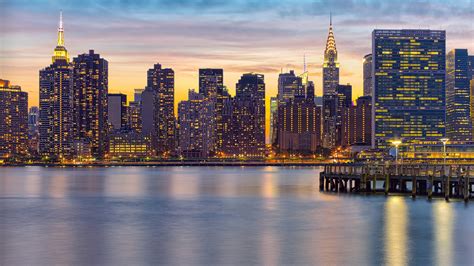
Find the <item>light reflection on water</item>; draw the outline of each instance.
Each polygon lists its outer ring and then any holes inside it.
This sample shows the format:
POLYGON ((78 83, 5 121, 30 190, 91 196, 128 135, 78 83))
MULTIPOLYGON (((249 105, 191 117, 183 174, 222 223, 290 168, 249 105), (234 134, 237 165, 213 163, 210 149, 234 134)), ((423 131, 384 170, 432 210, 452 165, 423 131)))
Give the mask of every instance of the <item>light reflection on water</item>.
POLYGON ((319 168, 241 167, 178 167, 156 168, 137 167, 85 168, 80 169, 27 167, 29 168, 0 168, 0 265, 65 264, 97 265, 162 264, 176 265, 189 264, 217 265, 230 264, 262 264, 266 265, 285 264, 362 265, 386 264, 391 265, 424 264, 451 265, 474 264, 473 250, 474 214, 470 205, 459 202, 448 203, 436 199, 430 202, 421 196, 416 200, 405 197, 364 196, 327 194, 318 191, 319 168))
POLYGON ((395 266, 402 265, 407 265, 407 257, 410 257, 407 237, 408 232, 407 209, 405 199, 401 197, 395 196, 394 197, 390 197, 386 200, 385 213, 385 256, 387 265, 391 265, 395 266))

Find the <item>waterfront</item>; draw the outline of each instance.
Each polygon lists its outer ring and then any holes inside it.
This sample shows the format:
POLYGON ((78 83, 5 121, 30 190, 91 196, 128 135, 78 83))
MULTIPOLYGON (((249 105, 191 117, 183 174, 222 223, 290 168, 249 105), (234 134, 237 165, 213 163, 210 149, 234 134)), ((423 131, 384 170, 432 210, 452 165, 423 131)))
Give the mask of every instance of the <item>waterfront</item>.
POLYGON ((464 265, 474 263, 474 223, 473 204, 459 201, 446 202, 440 198, 429 201, 425 198, 370 196, 323 193, 319 191, 319 174, 321 167, 267 167, 157 167, 59 168, 26 167, 22 168, 0 168, 0 265, 64 264, 111 265, 163 264, 174 265, 193 264, 212 265, 235 264, 263 264, 267 265, 284 264, 365 265, 377 264, 464 265))

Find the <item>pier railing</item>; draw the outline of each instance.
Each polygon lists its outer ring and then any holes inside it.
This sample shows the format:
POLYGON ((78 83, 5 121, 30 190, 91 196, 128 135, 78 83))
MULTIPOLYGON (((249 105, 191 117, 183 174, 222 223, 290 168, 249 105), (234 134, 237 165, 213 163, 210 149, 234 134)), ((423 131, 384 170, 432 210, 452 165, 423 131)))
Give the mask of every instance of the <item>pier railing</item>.
POLYGON ((467 201, 474 195, 473 191, 474 179, 474 165, 406 164, 395 164, 350 164, 328 165, 324 166, 324 170, 320 175, 320 190, 329 192, 354 193, 376 193, 395 194, 406 193, 411 194, 414 198, 418 195, 425 195, 429 197, 438 196, 443 197, 447 200, 450 198, 461 198, 467 201))

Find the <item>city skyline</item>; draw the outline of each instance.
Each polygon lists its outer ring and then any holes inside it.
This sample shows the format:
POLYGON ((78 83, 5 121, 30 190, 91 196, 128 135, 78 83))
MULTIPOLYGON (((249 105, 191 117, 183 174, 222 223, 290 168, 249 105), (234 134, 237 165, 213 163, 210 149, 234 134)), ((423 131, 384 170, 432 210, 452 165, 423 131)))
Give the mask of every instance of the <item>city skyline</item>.
POLYGON ((38 70, 49 62, 52 48, 55 39, 59 10, 64 10, 65 44, 71 57, 81 54, 93 49, 110 62, 109 89, 111 93, 126 93, 131 100, 134 90, 146 86, 146 70, 158 61, 176 72, 175 110, 179 101, 186 100, 187 92, 190 88, 199 89, 199 68, 224 68, 224 82, 231 94, 235 96, 235 85, 242 73, 253 72, 264 74, 267 87, 266 100, 269 107, 269 97, 276 95, 278 75, 292 69, 298 74, 303 72, 303 57, 306 57, 310 80, 314 81, 317 96, 322 94, 321 70, 329 24, 329 12, 333 13, 333 28, 337 44, 341 75, 340 84, 350 83, 353 87, 354 99, 363 94, 362 58, 371 51, 371 31, 377 28, 425 28, 447 30, 447 51, 456 48, 474 49, 472 39, 473 28, 468 19, 472 10, 468 1, 453 2, 437 1, 425 4, 426 14, 422 15, 411 11, 409 7, 421 4, 414 1, 404 1, 396 4, 397 9, 389 19, 385 17, 393 6, 389 3, 364 2, 358 4, 354 2, 303 2, 296 7, 286 2, 264 1, 252 6, 248 3, 238 2, 221 3, 212 1, 199 4, 189 1, 171 4, 159 1, 147 1, 134 4, 111 4, 104 6, 91 2, 82 9, 77 2, 61 3, 53 1, 48 3, 36 2, 26 6, 20 1, 0 3, 3 10, 8 10, 2 20, 2 42, 0 70, 2 77, 14 81, 30 94, 29 106, 38 106, 38 70), (446 24, 441 18, 449 16, 450 23, 446 24), (100 13, 104 16, 89 17, 100 13), (253 14, 262 14, 257 19, 253 14))

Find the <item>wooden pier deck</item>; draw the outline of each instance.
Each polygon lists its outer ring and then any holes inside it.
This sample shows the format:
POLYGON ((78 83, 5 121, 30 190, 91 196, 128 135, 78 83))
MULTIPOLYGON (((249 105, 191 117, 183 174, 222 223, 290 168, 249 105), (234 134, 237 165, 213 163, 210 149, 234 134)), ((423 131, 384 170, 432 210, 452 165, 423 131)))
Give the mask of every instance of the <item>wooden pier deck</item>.
POLYGON ((467 201, 474 196, 474 165, 459 165, 407 164, 401 165, 347 164, 342 164, 338 165, 324 165, 324 171, 320 173, 320 181, 319 185, 321 191, 344 193, 385 193, 385 195, 392 194, 411 194, 412 197, 420 196, 435 197, 444 197, 447 201, 451 198, 459 198, 467 201))

